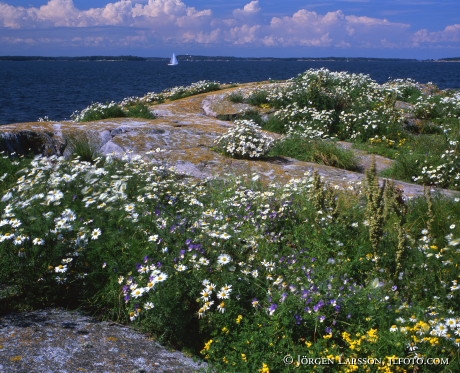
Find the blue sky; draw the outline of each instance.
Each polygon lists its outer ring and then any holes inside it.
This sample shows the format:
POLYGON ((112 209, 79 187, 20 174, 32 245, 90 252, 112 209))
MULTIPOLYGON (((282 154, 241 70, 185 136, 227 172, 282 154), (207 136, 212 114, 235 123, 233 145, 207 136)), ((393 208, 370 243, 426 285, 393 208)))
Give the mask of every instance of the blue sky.
POLYGON ((56 56, 105 55, 169 56, 171 53, 251 57, 367 57, 424 59, 460 56, 460 0, 454 0, 334 0, 115 0, 0 0, 0 55, 33 55, 56 56))

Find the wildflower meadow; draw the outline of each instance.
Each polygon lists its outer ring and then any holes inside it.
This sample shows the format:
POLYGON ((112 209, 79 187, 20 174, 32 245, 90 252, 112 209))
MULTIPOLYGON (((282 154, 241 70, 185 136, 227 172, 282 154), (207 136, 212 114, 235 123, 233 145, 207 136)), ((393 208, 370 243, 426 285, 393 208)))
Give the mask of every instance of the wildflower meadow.
MULTIPOLYGON (((367 170, 364 182, 332 187, 315 172, 283 184, 265 185, 256 174, 200 180, 185 177, 156 160, 157 149, 141 155, 101 156, 90 159, 36 156, 32 158, 5 154, 0 158, 0 311, 5 312, 49 306, 80 307, 108 319, 128 323, 155 336, 158 341, 208 361, 208 372, 455 372, 460 370, 460 198, 442 196, 432 186, 458 187, 459 93, 436 91, 437 99, 429 89, 411 81, 392 81, 380 86, 366 76, 312 70, 261 96, 284 135, 326 141, 351 140, 376 152, 394 151, 407 157, 420 149, 406 148, 421 136, 444 138, 437 165, 422 161, 413 180, 427 185, 425 195, 409 199, 389 181, 382 183, 374 166, 367 170), (414 111, 416 129, 410 127, 394 104, 403 97, 414 111)), ((220 141, 227 156, 246 157, 252 162, 263 162, 275 145, 252 121, 240 121, 220 141)))

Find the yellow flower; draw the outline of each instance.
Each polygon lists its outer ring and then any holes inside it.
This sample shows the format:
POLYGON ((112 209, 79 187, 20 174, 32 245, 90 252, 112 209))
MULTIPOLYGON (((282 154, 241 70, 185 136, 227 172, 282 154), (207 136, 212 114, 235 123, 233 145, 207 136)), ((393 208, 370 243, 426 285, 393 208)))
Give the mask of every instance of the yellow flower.
POLYGON ((229 330, 226 326, 222 328, 222 332, 226 334, 230 333, 229 332, 229 330))
POLYGON ((243 318, 243 316, 242 315, 238 315, 237 320, 236 318, 236 323, 239 324, 240 324, 243 318))
POLYGON ((368 340, 371 342, 377 342, 378 338, 378 334, 377 336, 378 330, 376 329, 371 329, 367 332, 368 340))
POLYGON ((263 363, 263 367, 260 369, 259 370, 260 373, 270 373, 270 370, 267 364, 265 363, 263 363))
POLYGON ((209 341, 205 343, 203 350, 204 351, 208 351, 210 349, 213 342, 212 338, 210 341, 209 339, 209 341))
POLYGON ((242 353, 241 356, 243 361, 247 362, 247 358, 246 354, 242 353))
POLYGON ((332 334, 328 334, 323 336, 324 339, 328 339, 332 338, 332 334))
POLYGON ((418 331, 420 335, 421 334, 426 333, 430 330, 430 325, 427 323, 423 321, 419 321, 414 325, 414 329, 418 331))

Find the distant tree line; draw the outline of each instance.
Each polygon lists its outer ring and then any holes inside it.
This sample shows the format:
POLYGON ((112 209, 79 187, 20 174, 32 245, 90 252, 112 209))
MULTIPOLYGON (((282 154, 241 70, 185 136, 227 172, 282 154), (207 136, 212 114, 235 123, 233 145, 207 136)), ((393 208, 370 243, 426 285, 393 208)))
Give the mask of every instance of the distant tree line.
POLYGON ((143 61, 147 60, 146 58, 134 56, 89 56, 67 57, 57 57, 35 56, 0 56, 0 60, 21 61, 31 61, 31 60, 35 61, 39 60, 48 61, 60 60, 79 61, 124 61, 143 61))
MULTIPOLYGON (((416 59, 384 58, 352 57, 291 57, 287 58, 265 57, 245 57, 223 56, 182 55, 178 55, 177 57, 179 61, 261 61, 273 61, 277 60, 292 61, 307 61, 311 60, 320 61, 370 61, 374 60, 397 61, 405 60, 410 61, 416 61, 416 59)), ((161 57, 141 57, 128 55, 126 56, 84 56, 68 57, 64 56, 58 57, 34 56, 0 56, 0 60, 19 61, 38 61, 36 60, 51 61, 57 60, 66 61, 164 61, 169 60, 169 58, 161 57)), ((436 60, 425 60, 428 61, 445 61, 449 62, 456 61, 460 61, 460 57, 453 57, 449 58, 444 58, 436 60)))

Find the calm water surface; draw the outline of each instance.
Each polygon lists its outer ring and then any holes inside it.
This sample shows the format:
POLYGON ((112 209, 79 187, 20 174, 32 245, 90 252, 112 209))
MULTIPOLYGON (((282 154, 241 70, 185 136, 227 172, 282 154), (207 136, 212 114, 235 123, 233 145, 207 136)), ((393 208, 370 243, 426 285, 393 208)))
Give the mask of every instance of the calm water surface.
POLYGON ((40 117, 48 116, 52 120, 68 120, 74 111, 81 110, 94 102, 120 101, 128 96, 142 96, 148 92, 158 92, 171 87, 190 84, 202 80, 218 81, 222 83, 240 83, 273 79, 289 79, 311 68, 327 68, 333 71, 344 71, 367 74, 380 83, 396 78, 411 78, 421 83, 433 82, 443 89, 449 88, 460 89, 460 63, 420 62, 412 61, 291 61, 224 61, 182 62, 177 66, 172 67, 161 61, 0 61, 0 124, 35 121, 40 117))

